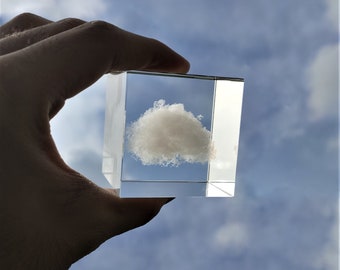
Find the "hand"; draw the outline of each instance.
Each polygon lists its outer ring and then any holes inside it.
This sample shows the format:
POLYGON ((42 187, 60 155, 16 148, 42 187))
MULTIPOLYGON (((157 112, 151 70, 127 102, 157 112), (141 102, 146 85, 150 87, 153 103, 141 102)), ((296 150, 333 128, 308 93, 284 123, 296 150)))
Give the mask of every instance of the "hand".
POLYGON ((136 69, 175 72, 187 72, 189 65, 183 58, 160 42, 130 33, 102 21, 86 22, 76 19, 69 19, 53 22, 31 14, 22 14, 0 27, 0 265, 0 269, 67 269, 73 263, 95 249, 107 239, 142 225, 152 219, 169 199, 121 199, 115 196, 114 190, 102 189, 66 165, 58 153, 50 133, 49 121, 64 105, 65 100, 74 96, 92 84, 104 74, 113 71, 136 69))

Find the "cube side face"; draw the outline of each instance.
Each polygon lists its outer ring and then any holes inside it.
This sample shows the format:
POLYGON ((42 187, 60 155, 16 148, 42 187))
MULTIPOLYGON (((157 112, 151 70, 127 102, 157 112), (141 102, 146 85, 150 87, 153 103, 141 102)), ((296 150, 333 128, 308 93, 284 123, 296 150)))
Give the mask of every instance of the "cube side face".
POLYGON ((106 105, 105 118, 104 141, 103 157, 102 172, 113 188, 120 189, 121 185, 121 172, 123 153, 125 129, 125 118, 126 86, 126 73, 122 73, 114 76, 109 76, 109 84, 106 91, 106 105))
POLYGON ((133 71, 109 76, 109 86, 107 90, 104 141, 103 172, 106 178, 115 189, 120 189, 119 197, 174 197, 183 196, 234 197, 235 182, 243 91, 243 80, 194 75, 184 75, 137 72, 133 71), (201 144, 206 145, 208 140, 208 146, 200 150, 201 144))
POLYGON ((223 191, 226 196, 234 196, 234 192, 238 155, 238 149, 240 129, 243 94, 243 89, 244 83, 239 81, 217 80, 215 87, 213 114, 211 138, 214 149, 214 156, 209 162, 208 181, 207 196, 223 196, 223 191))

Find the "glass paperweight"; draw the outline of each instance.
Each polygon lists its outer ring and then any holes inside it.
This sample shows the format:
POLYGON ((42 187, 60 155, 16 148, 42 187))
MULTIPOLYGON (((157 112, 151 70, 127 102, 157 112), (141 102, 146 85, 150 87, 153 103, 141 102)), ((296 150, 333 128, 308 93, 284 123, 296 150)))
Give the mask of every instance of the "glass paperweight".
POLYGON ((109 75, 109 86, 107 90, 104 138, 103 167, 103 173, 114 189, 117 189, 120 197, 168 197, 191 196, 220 197, 230 197, 234 196, 243 92, 244 79, 196 75, 185 75, 179 74, 129 71, 114 75, 109 75))

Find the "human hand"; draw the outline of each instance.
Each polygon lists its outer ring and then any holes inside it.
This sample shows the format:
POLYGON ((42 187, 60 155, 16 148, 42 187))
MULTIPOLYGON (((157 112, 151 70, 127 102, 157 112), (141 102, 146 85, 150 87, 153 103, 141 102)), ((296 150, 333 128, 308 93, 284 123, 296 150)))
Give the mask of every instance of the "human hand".
POLYGON ((0 269, 67 269, 73 263, 95 249, 107 239, 142 225, 152 219, 169 199, 121 199, 115 196, 114 190, 102 189, 66 165, 58 153, 50 133, 49 121, 64 105, 65 100, 74 96, 92 84, 104 74, 113 71, 136 69, 175 72, 187 72, 189 65, 187 61, 160 42, 129 33, 105 22, 86 22, 75 19, 69 19, 53 22, 31 14, 22 14, 0 27, 0 265, 0 269))

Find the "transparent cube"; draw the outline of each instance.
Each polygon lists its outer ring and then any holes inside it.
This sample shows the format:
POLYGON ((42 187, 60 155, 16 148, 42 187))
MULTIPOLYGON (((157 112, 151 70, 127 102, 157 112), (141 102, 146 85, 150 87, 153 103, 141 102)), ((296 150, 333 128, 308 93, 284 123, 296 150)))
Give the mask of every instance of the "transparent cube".
POLYGON ((244 80, 239 78, 231 78, 211 76, 129 71, 114 75, 109 75, 109 85, 107 90, 103 160, 103 173, 114 189, 119 189, 119 197, 167 197, 190 196, 221 197, 230 197, 234 196, 242 104, 244 80))

